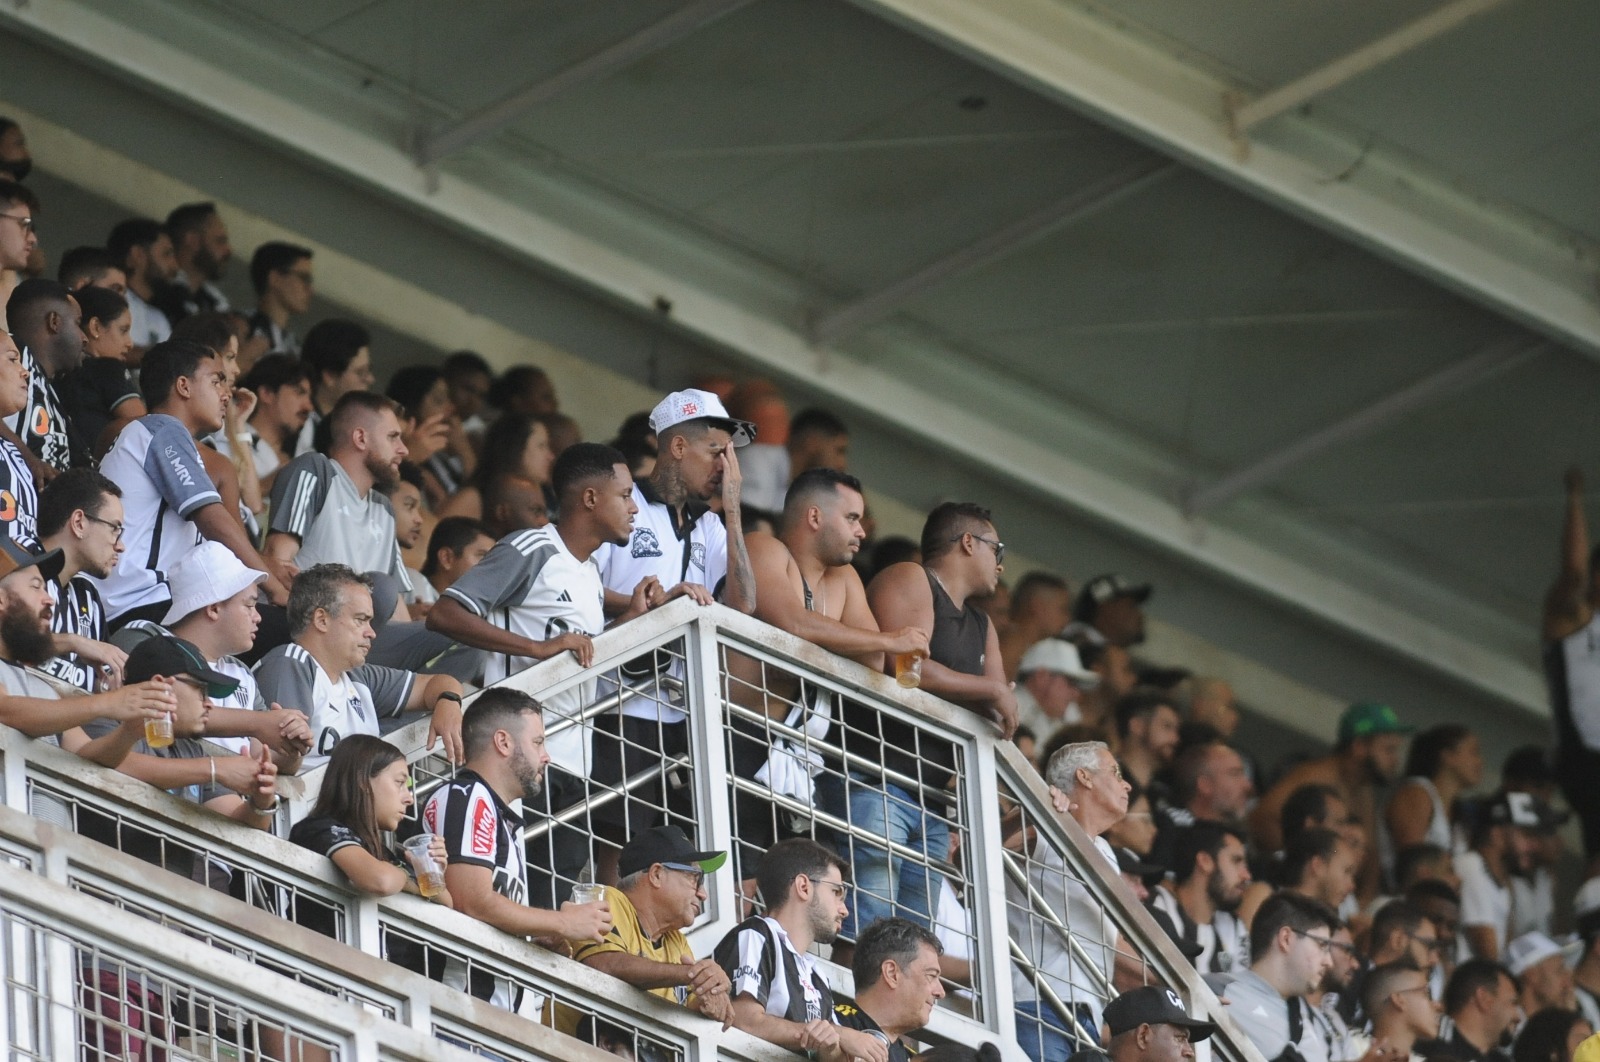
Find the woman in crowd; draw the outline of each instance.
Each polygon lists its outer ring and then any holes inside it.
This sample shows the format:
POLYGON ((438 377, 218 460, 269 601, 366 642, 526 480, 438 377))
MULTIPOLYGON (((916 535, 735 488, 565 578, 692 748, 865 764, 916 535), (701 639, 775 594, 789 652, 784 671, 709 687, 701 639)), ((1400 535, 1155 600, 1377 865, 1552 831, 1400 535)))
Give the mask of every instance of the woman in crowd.
POLYGON ((1404 775, 1386 809, 1385 818, 1389 845, 1385 852, 1385 864, 1392 863, 1392 853, 1425 842, 1456 852, 1464 847, 1455 843, 1451 814, 1457 798, 1481 784, 1485 765, 1477 736, 1463 725, 1445 724, 1418 734, 1411 742, 1404 775))
POLYGON ((533 415, 508 412, 495 421, 486 434, 482 457, 472 481, 447 500, 438 512, 439 517, 461 516, 482 520, 484 488, 504 475, 520 476, 544 488, 548 486, 554 458, 547 426, 533 415))
MULTIPOLYGON (((408 765, 398 748, 377 737, 357 734, 339 741, 328 761, 318 800, 309 816, 294 826, 290 838, 293 842, 328 856, 357 890, 375 896, 390 896, 402 891, 420 894, 413 870, 403 853, 384 845, 382 834, 395 831, 414 802, 408 765)), ((433 836, 431 850, 434 857, 442 866, 448 857, 443 837, 433 836)), ((453 905, 447 890, 430 898, 446 907, 453 905)))
POLYGON ((85 361, 57 386, 64 411, 82 442, 96 448, 111 424, 122 424, 146 415, 147 410, 125 359, 133 350, 130 309, 124 297, 109 289, 90 286, 73 293, 80 308, 80 327, 84 335, 85 361))

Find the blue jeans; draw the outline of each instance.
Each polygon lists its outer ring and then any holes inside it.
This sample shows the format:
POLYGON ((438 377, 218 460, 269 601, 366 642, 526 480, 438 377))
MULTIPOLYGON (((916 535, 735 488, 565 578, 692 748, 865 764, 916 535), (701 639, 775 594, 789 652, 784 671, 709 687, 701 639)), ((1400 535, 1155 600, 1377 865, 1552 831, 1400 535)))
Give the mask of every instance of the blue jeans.
MULTIPOLYGON (((898 916, 930 928, 941 874, 864 839, 841 833, 834 842, 841 856, 850 866, 855 898, 840 935, 855 940, 862 928, 883 917, 898 916)), ((870 835, 910 848, 920 854, 943 862, 949 855, 950 827, 943 817, 926 812, 912 794, 898 786, 852 772, 848 786, 836 775, 828 774, 817 780, 817 805, 870 835)))
POLYGON ((1062 1018, 1053 1006, 1041 999, 1016 1004, 1016 1042, 1025 1055, 1034 1062, 1064 1062, 1080 1049, 1098 1044, 1098 1033, 1091 1028, 1092 1016, 1087 1007, 1080 1007, 1081 1013, 1078 1020, 1069 1022, 1062 1018))

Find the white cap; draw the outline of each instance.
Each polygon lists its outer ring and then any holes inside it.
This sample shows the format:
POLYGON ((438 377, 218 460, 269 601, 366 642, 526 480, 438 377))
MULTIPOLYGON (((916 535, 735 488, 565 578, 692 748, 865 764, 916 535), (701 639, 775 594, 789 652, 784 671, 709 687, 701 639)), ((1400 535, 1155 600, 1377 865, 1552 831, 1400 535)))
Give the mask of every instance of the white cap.
POLYGON ((266 573, 248 567, 231 551, 219 542, 207 540, 194 547, 166 572, 172 596, 172 604, 161 624, 168 626, 204 607, 224 601, 265 579, 266 573))
POLYGON ((651 429, 658 434, 675 425, 694 420, 706 419, 721 422, 718 426, 726 428, 730 433, 734 447, 741 447, 755 440, 756 430, 754 423, 734 419, 727 412, 720 399, 713 393, 697 389, 687 389, 670 393, 652 411, 649 420, 651 429))
POLYGON ((1543 933, 1534 930, 1517 937, 1507 945, 1506 963, 1511 973, 1519 977, 1528 970, 1553 956, 1561 956, 1568 967, 1574 967, 1581 956, 1582 948, 1581 942, 1560 945, 1543 933))
POLYGON ((1077 647, 1064 639, 1047 637, 1030 646, 1021 660, 1018 671, 1019 676, 1042 670, 1062 674, 1073 680, 1074 684, 1084 690, 1096 688, 1101 680, 1099 675, 1083 666, 1077 647))

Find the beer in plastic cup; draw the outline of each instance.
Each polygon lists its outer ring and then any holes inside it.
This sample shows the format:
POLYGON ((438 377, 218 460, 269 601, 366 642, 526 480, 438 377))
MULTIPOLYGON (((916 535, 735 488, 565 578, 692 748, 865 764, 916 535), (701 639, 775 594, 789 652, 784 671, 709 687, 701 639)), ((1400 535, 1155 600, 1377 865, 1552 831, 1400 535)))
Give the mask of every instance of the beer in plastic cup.
POLYGON ((920 686, 923 655, 916 652, 895 654, 895 677, 899 685, 904 688, 916 688, 920 686))
POLYGON ((147 718, 144 723, 146 744, 153 749, 165 748, 171 746, 174 742, 173 720, 171 712, 167 712, 155 719, 147 718))
POLYGON ((431 852, 433 834, 423 833, 407 839, 404 843, 405 854, 413 866, 420 894, 426 898, 430 898, 444 891, 445 885, 444 867, 434 857, 431 852))
POLYGON ((604 886, 598 883, 588 882, 579 882, 574 885, 570 901, 576 904, 593 904, 602 902, 604 898, 604 886))

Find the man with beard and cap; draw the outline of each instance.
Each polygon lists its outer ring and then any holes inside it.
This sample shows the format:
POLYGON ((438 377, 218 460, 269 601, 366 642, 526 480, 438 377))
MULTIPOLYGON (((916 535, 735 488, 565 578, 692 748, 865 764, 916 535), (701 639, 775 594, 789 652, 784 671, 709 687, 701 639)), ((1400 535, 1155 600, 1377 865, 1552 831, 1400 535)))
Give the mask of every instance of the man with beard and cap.
MULTIPOLYGON (((55 605, 49 584, 59 575, 63 558, 59 550, 44 551, 0 536, 0 723, 109 767, 117 767, 143 737, 145 720, 157 720, 176 709, 176 699, 167 681, 151 681, 131 684, 110 692, 63 698, 53 682, 36 669, 54 654, 50 621, 55 605), (83 728, 99 719, 112 721, 103 736, 93 740, 83 728)), ((31 813, 71 829, 71 814, 63 802, 36 792, 31 797, 31 813)))
MULTIPOLYGON (((657 464, 649 478, 634 482, 632 501, 637 508, 632 535, 624 545, 603 544, 594 554, 606 591, 605 611, 618 616, 633 607, 633 592, 649 577, 656 580, 646 602, 651 608, 684 595, 703 605, 716 600, 749 615, 756 607, 756 584, 741 525, 741 480, 736 448, 753 441, 754 425, 730 418, 717 395, 693 389, 669 393, 652 411, 649 422, 658 439, 657 464), (707 505, 715 497, 721 500, 721 514, 711 512, 707 505)), ((616 713, 607 712, 595 720, 593 781, 608 787, 688 753, 689 732, 685 708, 663 696, 630 697, 616 713)), ((679 772, 667 770, 599 813, 598 831, 615 842, 660 821, 663 808, 688 814, 692 800, 679 772)), ((607 846, 600 854, 599 880, 614 880, 616 848, 607 846)), ((648 657, 633 666, 652 667, 660 658, 648 657)), ((682 664, 663 664, 671 674, 681 674, 682 664)))
POLYGON ((425 748, 431 748, 439 738, 451 763, 462 762, 462 685, 445 674, 422 675, 366 662, 374 639, 373 580, 342 565, 322 564, 303 571, 295 581, 287 611, 291 642, 268 652, 254 668, 263 700, 303 711, 309 718, 314 742, 301 771, 322 766, 340 739, 353 733, 379 734, 379 717, 395 717, 409 711, 430 711, 431 721, 425 748))
MULTIPOLYGON (((609 905, 564 903, 558 911, 527 906, 528 888, 525 851, 521 837, 525 821, 515 806, 536 803, 542 791, 547 756, 540 704, 524 693, 501 686, 482 692, 461 720, 466 762, 448 783, 439 787, 428 800, 421 817, 423 830, 444 837, 449 849, 445 880, 456 910, 518 938, 553 942, 564 950, 569 942, 599 941, 612 927, 609 905)), ((507 1009, 516 1009, 521 991, 481 970, 468 971, 457 959, 446 958, 444 983, 507 1009)))
POLYGON ((1095 644, 1107 644, 1126 649, 1145 641, 1145 619, 1142 606, 1151 597, 1152 587, 1148 584, 1133 584, 1121 575, 1107 574, 1093 578, 1083 585, 1073 605, 1073 622, 1067 630, 1068 636, 1078 637, 1095 644))
POLYGON ((1202 974, 1246 969, 1250 960, 1248 927, 1236 915, 1251 878, 1244 837, 1235 829, 1216 822, 1203 821, 1175 831, 1170 849, 1172 877, 1154 889, 1148 904, 1156 920, 1180 946, 1202 974))
POLYGON ((228 299, 215 285, 221 279, 232 256, 228 230, 213 202, 184 204, 174 209, 166 218, 165 228, 172 241, 178 269, 170 284, 156 295, 158 304, 173 326, 185 317, 205 311, 226 312, 231 308, 228 299))
POLYGON ((644 991, 692 1009, 723 1024, 724 1030, 736 1022, 728 975, 714 959, 696 960, 683 932, 700 916, 707 896, 706 876, 724 866, 727 852, 697 850, 679 827, 665 824, 634 835, 621 852, 618 863, 619 883, 603 890, 614 923, 598 942, 586 942, 575 949, 574 958, 644 991))
POLYGON ((27 403, 4 420, 5 437, 20 443, 26 460, 42 480, 88 459, 83 441, 75 438, 58 394, 55 383, 83 362, 85 338, 79 324, 80 310, 76 300, 66 288, 53 280, 37 278, 20 282, 7 300, 6 315, 13 338, 22 350, 23 365, 30 377, 27 403))
MULTIPOLYGON (((568 651, 585 667, 593 661, 593 638, 605 630, 604 593, 595 553, 603 544, 628 542, 636 510, 632 478, 620 453, 602 444, 578 443, 564 451, 553 467, 552 480, 560 505, 560 522, 509 534, 445 591, 428 615, 428 629, 488 654, 482 681, 487 686, 568 651)), ((597 680, 591 679, 547 696, 542 703, 553 770, 546 779, 550 811, 555 814, 587 797, 584 784, 592 769, 590 731, 581 718, 582 709, 595 700, 597 680)), ((570 879, 590 859, 589 830, 564 826, 551 833, 544 858, 535 861, 558 875, 553 896, 546 881, 535 883, 546 903, 569 891, 561 879, 570 879)), ((657 580, 647 576, 635 590, 630 608, 612 621, 620 623, 644 613, 657 580)))
POLYGON ((1529 793, 1501 793, 1487 806, 1474 833, 1471 850, 1455 858, 1455 866, 1461 880, 1461 931, 1471 956, 1497 961, 1505 959, 1513 904, 1513 878, 1531 871, 1538 839, 1566 821, 1566 816, 1555 811, 1529 793))
POLYGON ((1292 767, 1266 792, 1250 816, 1251 832, 1265 851, 1280 850, 1284 844, 1279 822, 1281 808, 1290 795, 1308 782, 1332 786, 1361 827, 1367 842, 1358 877, 1358 896, 1364 901, 1378 894, 1379 864, 1377 847, 1371 840, 1376 837, 1381 790, 1398 777, 1405 736, 1415 729, 1401 723, 1393 707, 1370 702, 1351 705, 1340 717, 1334 753, 1292 767))
MULTIPOLYGON (((113 631, 138 618, 161 622, 171 605, 171 593, 163 573, 203 539, 220 542, 251 568, 268 571, 238 517, 225 509, 219 492, 205 472, 196 439, 220 429, 223 419, 225 369, 222 362, 208 347, 174 339, 150 348, 140 368, 140 385, 149 413, 123 428, 100 470, 123 489, 125 549, 108 579, 96 581, 106 609, 107 627, 113 631)), ((269 597, 280 602, 287 599, 287 586, 270 576, 265 581, 269 597)))
POLYGON ((1251 927, 1251 966, 1247 971, 1207 975, 1206 980, 1228 1006, 1229 1016, 1269 1062, 1329 1062, 1327 1043, 1310 1014, 1305 997, 1318 989, 1331 962, 1332 935, 1340 920, 1331 908, 1310 898, 1286 892, 1271 897, 1262 906, 1251 927))
POLYGON ((1194 1059, 1193 1044, 1208 1038, 1217 1030, 1213 1023, 1189 1017, 1176 993, 1170 989, 1152 984, 1125 992, 1106 1006, 1103 1016, 1110 1035, 1107 1051, 1112 1062, 1183 1062, 1194 1059))
POLYGON ((1549 1008, 1574 1011, 1577 1006, 1572 966, 1576 965, 1582 945, 1578 943, 1565 946, 1558 944, 1543 932, 1529 932, 1510 940, 1506 950, 1506 966, 1521 982, 1521 1006, 1524 1014, 1531 1015, 1549 1008))
POLYGON ((815 1053, 821 1059, 887 1058, 884 1044, 862 1032, 836 1025, 833 996, 811 949, 814 944, 833 945, 846 916, 849 887, 843 878, 847 867, 833 851, 808 838, 791 838, 774 845, 762 858, 754 874, 767 904, 767 914, 749 917, 724 936, 714 952, 716 960, 730 978, 736 1022, 746 1032, 790 1050, 815 1053))

